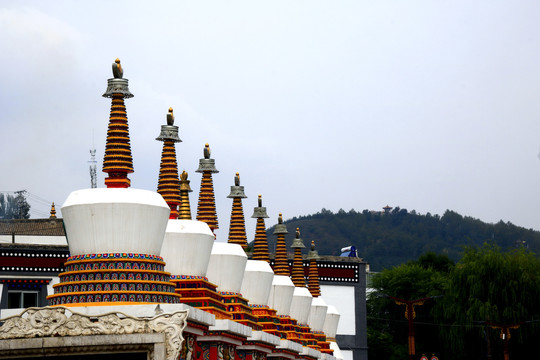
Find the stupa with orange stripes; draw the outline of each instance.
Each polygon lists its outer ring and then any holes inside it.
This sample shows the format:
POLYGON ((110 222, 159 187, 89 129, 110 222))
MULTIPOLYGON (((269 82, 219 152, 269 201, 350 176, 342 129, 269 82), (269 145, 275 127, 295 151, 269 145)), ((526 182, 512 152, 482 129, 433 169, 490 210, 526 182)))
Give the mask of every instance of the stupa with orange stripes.
POLYGON ((251 217, 257 219, 255 236, 254 239, 253 251, 252 260, 261 260, 270 263, 268 245, 266 233, 266 228, 264 219, 269 217, 266 212, 266 208, 262 206, 262 197, 260 194, 258 197, 258 206, 254 208, 254 212, 251 217))
POLYGON ((192 220, 190 203, 189 194, 192 190, 190 186, 190 182, 188 179, 188 173, 184 170, 180 176, 180 204, 179 208, 178 219, 185 220, 192 220))
POLYGON ((161 160, 160 169, 157 192, 162 195, 164 199, 170 208, 170 219, 178 219, 178 207, 180 203, 180 194, 179 189, 180 183, 178 175, 178 168, 176 154, 175 143, 182 142, 178 135, 178 126, 174 126, 174 120, 173 109, 170 107, 167 116, 167 124, 161 126, 161 134, 155 139, 163 142, 163 146, 161 160))
POLYGON ((305 287, 305 279, 303 263, 302 256, 302 250, 305 246, 300 238, 300 231, 298 227, 296 230, 296 236, 291 245, 291 248, 294 249, 293 266, 292 264, 291 278, 295 286, 300 287, 305 287))
POLYGON ((211 154, 208 142, 203 150, 204 158, 199 160, 199 168, 195 171, 203 174, 202 176, 197 211, 197 220, 207 223, 213 233, 219 228, 215 202, 215 198, 213 185, 212 174, 220 172, 215 168, 215 160, 210 158, 211 154))
POLYGON ((277 236, 275 253, 274 264, 274 268, 273 268, 275 275, 290 276, 290 271, 288 261, 286 245, 285 236, 288 232, 285 224, 283 224, 283 220, 282 213, 280 213, 278 219, 278 224, 275 226, 273 234, 277 236))
POLYGON ((128 88, 128 80, 123 78, 123 72, 120 62, 117 58, 112 65, 114 78, 108 80, 108 86, 104 96, 112 99, 103 170, 109 175, 105 180, 106 188, 95 188, 73 191, 62 206, 66 235, 69 239, 69 250, 71 255, 64 264, 66 270, 59 274, 60 283, 53 285, 55 294, 48 296, 49 304, 69 306, 81 304, 88 305, 146 303, 178 303, 180 296, 174 292, 175 285, 170 281, 170 273, 166 272, 164 259, 159 256, 170 209, 160 195, 153 191, 132 189, 127 174, 133 172, 132 160, 127 119, 124 99, 133 97, 128 88))
POLYGON ((247 198, 244 192, 244 187, 240 185, 240 174, 237 172, 234 179, 235 185, 231 187, 231 193, 226 197, 234 199, 233 200, 229 230, 228 243, 239 244, 245 251, 248 245, 246 233, 244 213, 242 203, 242 199, 247 198))
MULTIPOLYGON (((319 274, 317 262, 320 258, 317 251, 315 249, 315 243, 313 240, 311 243, 311 249, 307 257, 308 262, 309 260, 308 285, 308 289, 314 298, 318 298, 321 296, 319 280, 319 274)), ((323 331, 313 331, 313 336, 317 343, 316 345, 307 345, 318 350, 324 353, 332 355, 334 351, 330 347, 330 342, 327 341, 326 336, 323 331)))
POLYGON ((108 86, 103 96, 112 99, 106 143, 105 155, 103 165, 103 171, 109 175, 105 180, 105 185, 109 188, 128 188, 131 184, 127 174, 134 172, 130 142, 128 121, 124 99, 135 96, 129 91, 128 84, 128 79, 123 79, 123 71, 119 59, 116 59, 112 66, 114 78, 108 79, 108 86))

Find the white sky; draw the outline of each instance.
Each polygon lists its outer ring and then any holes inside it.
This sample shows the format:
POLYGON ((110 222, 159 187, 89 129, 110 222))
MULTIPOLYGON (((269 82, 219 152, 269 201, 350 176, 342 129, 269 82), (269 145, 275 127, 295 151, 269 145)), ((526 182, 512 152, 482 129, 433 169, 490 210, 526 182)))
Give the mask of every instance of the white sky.
POLYGON ((102 98, 114 59, 120 58, 134 98, 126 101, 135 169, 132 187, 156 190, 162 144, 154 140, 166 120, 167 109, 173 106, 183 142, 176 146, 180 167, 190 173, 192 211, 195 215, 200 177, 195 171, 205 143, 209 143, 219 171, 214 177, 220 225, 218 240, 226 241, 232 200, 226 198, 238 170, 249 198, 244 201, 249 240, 253 239, 255 220, 249 219, 259 193, 269 213, 268 227, 275 223, 279 212, 286 218, 327 210, 379 209, 388 204, 424 213, 441 214, 448 209, 489 222, 506 221, 540 230, 540 21, 540 1, 529 1, 248 1, 196 1, 146 2, 0 1, 0 124, 2 144, 0 191, 25 189, 60 206, 72 190, 90 187, 88 167, 89 151, 94 140, 98 162, 98 186, 104 186, 101 169, 111 100, 102 98))

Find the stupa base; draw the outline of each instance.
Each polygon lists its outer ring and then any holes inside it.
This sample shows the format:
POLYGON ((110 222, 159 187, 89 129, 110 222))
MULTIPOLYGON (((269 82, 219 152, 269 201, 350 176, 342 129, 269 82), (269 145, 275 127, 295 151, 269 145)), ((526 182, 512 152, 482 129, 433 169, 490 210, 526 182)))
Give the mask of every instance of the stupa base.
POLYGON ((108 254, 92 254, 70 256, 65 263, 65 271, 59 274, 60 283, 54 285, 54 294, 47 297, 49 304, 53 306, 58 305, 88 304, 97 305, 105 303, 107 305, 133 303, 143 304, 156 303, 167 303, 172 304, 179 303, 181 297, 174 292, 175 286, 170 281, 170 274, 164 271, 164 262, 160 256, 144 254, 112 253, 108 254))
POLYGON ((232 316, 227 311, 221 295, 216 290, 217 286, 210 282, 206 277, 187 275, 171 275, 171 282, 175 284, 176 287, 175 292, 181 296, 180 302, 213 314, 218 319, 232 319, 232 316))

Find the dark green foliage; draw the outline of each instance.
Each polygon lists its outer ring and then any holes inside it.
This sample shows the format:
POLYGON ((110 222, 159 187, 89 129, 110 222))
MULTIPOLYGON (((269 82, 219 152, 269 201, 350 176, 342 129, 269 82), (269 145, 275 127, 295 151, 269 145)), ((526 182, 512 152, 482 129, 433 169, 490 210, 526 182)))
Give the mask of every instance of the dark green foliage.
POLYGON ((510 331, 509 350, 511 359, 538 359, 536 345, 540 335, 540 261, 534 254, 523 249, 505 251, 493 244, 485 244, 481 247, 468 247, 459 262, 454 265, 445 254, 426 253, 415 260, 383 271, 372 278, 373 292, 369 295, 367 303, 369 356, 370 360, 397 358, 407 346, 407 321, 404 315, 405 307, 394 302, 388 295, 408 300, 430 297, 434 298, 415 308, 416 316, 414 323, 417 355, 435 353, 442 359, 476 359, 489 358, 495 360, 503 359, 503 342, 500 337, 500 329, 494 329, 485 322, 505 325, 519 324, 519 328, 510 331))
POLYGON ((30 210, 30 206, 27 201, 24 195, 26 191, 19 191, 21 192, 16 192, 16 196, 0 193, 0 219, 28 219, 30 216, 29 212, 30 210))
MULTIPOLYGON (((464 246, 480 246, 487 241, 492 241, 505 250, 524 245, 536 253, 540 253, 540 232, 523 228, 501 221, 495 224, 489 224, 470 217, 464 217, 448 209, 443 216, 427 214, 422 216, 414 211, 409 212, 405 209, 395 208, 388 214, 365 210, 361 212, 340 210, 335 214, 325 209, 314 215, 295 217, 285 222, 289 232, 286 238, 289 247, 294 237, 295 230, 298 226, 305 243, 315 240, 320 255, 340 255, 340 249, 350 245, 356 245, 359 256, 369 262, 372 271, 378 271, 415 259, 422 253, 431 252, 447 255, 449 259, 457 262, 464 246)), ((274 251, 276 238, 272 233, 274 228, 268 228, 269 251, 274 251)))
MULTIPOLYGON (((445 297, 436 310, 438 318, 443 322, 462 325, 461 327, 447 327, 441 334, 448 339, 449 353, 460 353, 475 354, 479 357, 490 348, 501 347, 500 330, 491 328, 481 322, 488 322, 499 324, 520 324, 519 328, 511 331, 510 350, 513 358, 530 358, 531 354, 537 353, 536 342, 540 337, 540 309, 539 305, 540 293, 540 261, 532 254, 521 249, 508 252, 501 252, 499 246, 487 245, 480 249, 469 248, 451 273, 445 287, 445 297)), ((493 359, 500 358, 500 349, 493 353, 493 359)), ((455 355, 455 359, 461 358, 455 355)))
POLYGON ((444 255, 430 253, 421 256, 418 260, 385 270, 373 277, 372 286, 374 290, 368 298, 367 307, 369 332, 375 342, 376 349, 372 352, 368 336, 369 359, 407 358, 408 321, 405 317, 406 306, 397 304, 390 296, 406 300, 413 300, 434 297, 433 299, 426 300, 423 305, 415 306, 415 326, 417 355, 423 353, 429 354, 434 353, 440 354, 444 346, 438 335, 438 328, 434 323, 432 312, 437 300, 442 295, 448 272, 453 268, 453 263, 444 255), (379 350, 379 339, 387 339, 391 340, 385 351, 379 350))

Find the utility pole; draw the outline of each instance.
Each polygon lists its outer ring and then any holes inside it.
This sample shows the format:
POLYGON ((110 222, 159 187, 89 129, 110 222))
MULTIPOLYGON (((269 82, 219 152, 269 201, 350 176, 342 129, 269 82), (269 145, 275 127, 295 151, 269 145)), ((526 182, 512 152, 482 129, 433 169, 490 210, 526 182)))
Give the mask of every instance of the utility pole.
POLYGON ((516 329, 520 327, 520 326, 523 322, 516 323, 512 324, 499 324, 488 322, 486 321, 485 323, 490 326, 494 329, 500 329, 500 336, 503 341, 503 352, 504 360, 509 360, 508 342, 511 337, 510 333, 510 329, 516 329))
POLYGON ((408 340, 409 356, 409 360, 413 360, 415 357, 415 339, 414 326, 413 321, 416 316, 414 306, 418 306, 423 305, 425 301, 434 298, 432 297, 428 297, 419 299, 411 300, 407 300, 388 295, 386 296, 394 300, 397 305, 406 305, 405 316, 408 321, 408 340))

